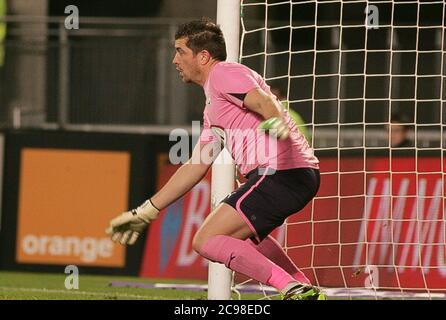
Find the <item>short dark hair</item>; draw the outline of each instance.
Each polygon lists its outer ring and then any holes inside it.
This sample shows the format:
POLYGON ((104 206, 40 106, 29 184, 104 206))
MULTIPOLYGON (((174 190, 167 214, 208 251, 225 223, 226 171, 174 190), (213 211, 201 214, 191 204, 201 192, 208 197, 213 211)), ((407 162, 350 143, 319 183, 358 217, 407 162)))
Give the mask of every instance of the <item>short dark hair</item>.
POLYGON ((391 123, 397 124, 401 124, 406 131, 412 129, 412 127, 410 124, 410 119, 408 115, 404 113, 398 112, 393 112, 391 115, 391 123))
POLYGON ((214 59, 221 61, 225 61, 227 56, 224 37, 221 28, 206 17, 201 19, 188 22, 180 25, 175 35, 175 40, 182 38, 187 38, 187 42, 186 45, 193 51, 194 55, 203 50, 207 50, 214 59))

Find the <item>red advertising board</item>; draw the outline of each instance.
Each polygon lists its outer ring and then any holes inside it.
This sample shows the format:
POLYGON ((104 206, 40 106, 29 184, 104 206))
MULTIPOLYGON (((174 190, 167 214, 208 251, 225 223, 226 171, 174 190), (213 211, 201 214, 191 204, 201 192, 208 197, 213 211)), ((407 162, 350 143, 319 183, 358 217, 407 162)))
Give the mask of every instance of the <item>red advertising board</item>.
MULTIPOLYGON (((204 179, 182 198, 170 206, 161 213, 160 218, 151 224, 145 247, 141 276, 163 278, 173 278, 206 279, 207 275, 207 262, 192 250, 192 240, 195 233, 203 222, 210 210, 210 178, 209 173, 204 179)), ((159 162, 158 180, 157 183, 158 188, 165 184, 178 168, 178 165, 172 165, 167 162, 167 157, 162 157, 159 162)))
POLYGON ((438 289, 446 290, 445 238, 444 195, 444 173, 440 158, 432 157, 420 157, 416 160, 410 157, 393 157, 391 162, 388 157, 371 157, 364 161, 362 157, 353 157, 340 159, 334 158, 321 158, 322 184, 316 200, 301 213, 293 216, 288 220, 287 245, 289 254, 313 281, 317 280, 320 285, 334 287, 361 287, 373 285, 380 288, 413 290, 438 289))
MULTIPOLYGON (((377 156, 366 158, 352 157, 321 157, 321 187, 317 198, 302 211, 288 219, 286 246, 291 257, 313 281, 323 286, 336 287, 362 287, 370 285, 390 289, 446 289, 445 238, 444 195, 445 191, 444 176, 445 163, 441 164, 440 157, 394 157, 389 162, 389 157, 377 156)), ((166 209, 159 219, 151 225, 146 245, 141 275, 149 277, 207 279, 206 262, 192 250, 191 243, 194 234, 209 212, 210 196, 210 176, 208 176, 182 199, 166 209)), ((158 186, 163 185, 178 167, 165 162, 160 165, 158 186)))

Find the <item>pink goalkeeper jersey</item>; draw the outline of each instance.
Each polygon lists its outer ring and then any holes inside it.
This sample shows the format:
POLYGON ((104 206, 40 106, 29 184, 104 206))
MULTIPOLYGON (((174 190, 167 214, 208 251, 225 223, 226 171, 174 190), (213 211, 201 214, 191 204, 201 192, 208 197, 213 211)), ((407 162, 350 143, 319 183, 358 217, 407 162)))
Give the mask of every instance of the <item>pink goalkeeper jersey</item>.
POLYGON ((257 128, 264 119, 260 115, 245 108, 243 102, 246 95, 251 89, 262 88, 267 94, 272 94, 269 87, 258 73, 241 64, 226 62, 219 62, 212 69, 204 86, 206 101, 203 120, 204 120, 203 130, 200 136, 200 143, 204 144, 213 142, 223 137, 225 145, 231 154, 240 171, 244 175, 257 168, 271 168, 279 170, 308 167, 318 169, 319 162, 304 136, 291 119, 288 112, 284 113, 286 122, 290 130, 290 136, 284 140, 278 140, 264 133, 258 132, 257 128))

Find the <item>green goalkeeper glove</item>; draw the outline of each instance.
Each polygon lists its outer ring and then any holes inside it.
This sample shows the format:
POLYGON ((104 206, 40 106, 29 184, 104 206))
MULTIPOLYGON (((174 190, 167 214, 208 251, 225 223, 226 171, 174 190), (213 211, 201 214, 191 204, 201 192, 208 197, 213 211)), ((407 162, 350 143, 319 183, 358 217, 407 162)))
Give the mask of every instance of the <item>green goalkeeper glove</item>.
POLYGON ((289 134, 289 129, 285 122, 281 118, 277 117, 272 117, 260 123, 258 127, 259 130, 263 131, 276 138, 282 140, 288 138, 289 134))
POLYGON ((139 236, 145 229, 149 223, 158 217, 159 211, 151 202, 149 199, 140 206, 130 211, 124 212, 110 221, 110 226, 106 230, 106 232, 114 242, 119 242, 123 245, 132 245, 135 243, 139 236))

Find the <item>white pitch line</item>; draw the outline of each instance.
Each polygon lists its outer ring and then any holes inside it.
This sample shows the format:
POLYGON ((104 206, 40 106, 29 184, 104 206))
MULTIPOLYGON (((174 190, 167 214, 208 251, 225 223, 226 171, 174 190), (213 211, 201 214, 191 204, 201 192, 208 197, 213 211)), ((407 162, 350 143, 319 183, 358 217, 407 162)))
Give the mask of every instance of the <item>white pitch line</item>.
POLYGON ((51 293, 60 293, 76 295, 85 295, 102 296, 106 296, 108 295, 113 296, 133 298, 144 299, 153 299, 155 300, 164 298, 160 297, 146 296, 139 295, 120 293, 110 292, 94 292, 74 290, 63 290, 49 289, 29 288, 7 287, 0 287, 0 291, 17 291, 28 292, 51 293))

